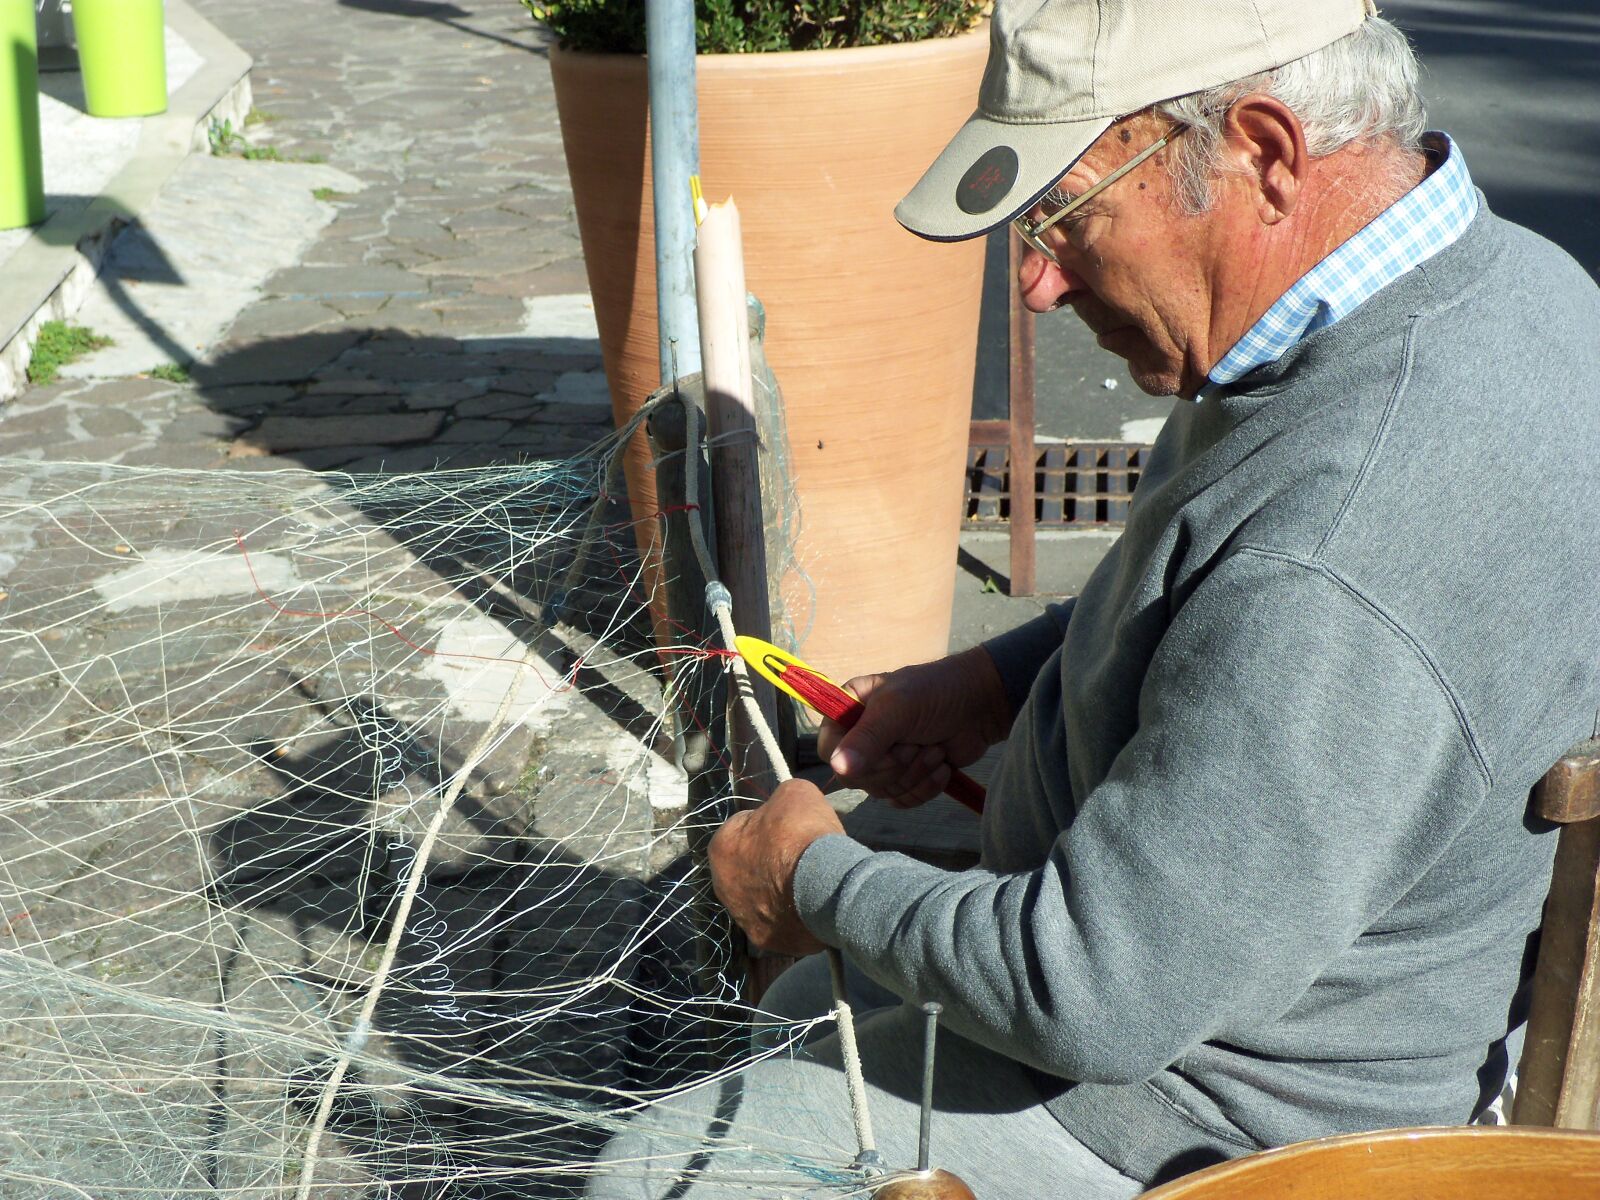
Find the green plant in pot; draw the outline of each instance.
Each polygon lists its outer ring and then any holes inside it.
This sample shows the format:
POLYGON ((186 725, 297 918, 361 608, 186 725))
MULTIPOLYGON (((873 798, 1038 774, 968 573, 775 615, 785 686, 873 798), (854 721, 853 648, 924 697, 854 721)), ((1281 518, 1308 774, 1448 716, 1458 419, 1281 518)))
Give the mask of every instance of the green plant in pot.
MULTIPOLYGON (((783 390, 793 482, 800 501, 799 574, 785 582, 783 604, 802 636, 805 658, 838 677, 942 655, 948 642, 983 265, 983 242, 925 243, 897 225, 892 209, 972 112, 988 51, 984 4, 974 0, 891 0, 867 5, 840 0, 697 0, 697 80, 702 184, 708 201, 735 198, 743 221, 747 282, 769 313, 767 354, 783 390)), ((659 385, 642 0, 527 0, 559 40, 550 58, 565 148, 614 410, 624 420, 659 385)), ((657 511, 645 446, 631 448, 627 468, 636 514, 657 511)))

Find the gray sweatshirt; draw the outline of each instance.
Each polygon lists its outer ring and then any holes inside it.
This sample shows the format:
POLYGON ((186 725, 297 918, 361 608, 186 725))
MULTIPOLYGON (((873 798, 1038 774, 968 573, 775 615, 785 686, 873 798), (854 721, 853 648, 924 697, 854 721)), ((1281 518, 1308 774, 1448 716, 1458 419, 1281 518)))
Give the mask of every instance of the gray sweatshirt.
POLYGON ((1138 485, 1127 527, 1076 602, 988 645, 1020 709, 982 824, 982 868, 953 874, 830 835, 807 849, 794 884, 807 926, 901 996, 942 1001, 952 1030, 1036 1069, 1044 1101, 1071 1132, 1119 1170, 1145 1181, 1186 1165, 1340 1131, 1467 1121, 1504 1079, 1511 1016, 1550 875, 1555 838, 1527 817, 1528 789, 1569 745, 1594 731, 1600 703, 1600 290, 1556 247, 1489 214, 1486 203, 1461 239, 1286 355, 1200 403, 1178 402, 1138 485))

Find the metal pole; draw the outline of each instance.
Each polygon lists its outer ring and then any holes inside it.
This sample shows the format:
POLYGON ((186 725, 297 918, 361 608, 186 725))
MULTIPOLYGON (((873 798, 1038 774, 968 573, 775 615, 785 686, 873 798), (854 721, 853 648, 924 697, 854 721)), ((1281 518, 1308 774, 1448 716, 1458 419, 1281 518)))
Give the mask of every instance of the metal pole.
POLYGON ((690 178, 699 172, 694 0, 646 0, 646 23, 660 365, 663 385, 701 369, 693 258, 696 235, 690 178))

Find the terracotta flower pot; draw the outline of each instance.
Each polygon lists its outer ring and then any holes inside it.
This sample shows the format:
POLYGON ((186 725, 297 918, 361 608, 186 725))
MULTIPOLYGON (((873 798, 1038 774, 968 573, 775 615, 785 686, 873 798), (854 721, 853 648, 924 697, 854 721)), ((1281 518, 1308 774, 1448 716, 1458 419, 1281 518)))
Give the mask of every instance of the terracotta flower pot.
MULTIPOLYGON (((840 676, 938 657, 948 641, 980 301, 983 240, 941 246, 915 238, 894 221, 892 209, 971 111, 987 56, 987 27, 958 38, 884 47, 742 55, 702 55, 697 59, 702 178, 708 201, 734 196, 743 219, 748 284, 769 312, 767 352, 784 394, 793 479, 801 509, 797 560, 806 577, 786 580, 783 598, 811 663, 840 676)), ((565 147, 614 409, 620 421, 659 385, 645 63, 643 57, 552 51, 551 63, 565 147)), ((636 514, 646 516, 657 509, 643 445, 631 449, 627 473, 636 514)))

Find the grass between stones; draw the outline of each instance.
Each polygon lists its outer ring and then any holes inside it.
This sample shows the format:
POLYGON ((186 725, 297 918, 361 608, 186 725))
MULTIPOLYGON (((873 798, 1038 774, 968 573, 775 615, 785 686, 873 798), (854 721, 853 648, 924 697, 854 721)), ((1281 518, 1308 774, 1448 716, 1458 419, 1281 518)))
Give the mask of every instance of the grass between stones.
POLYGON ((111 345, 112 340, 83 327, 70 325, 62 321, 50 321, 42 324, 27 371, 29 382, 36 385, 52 383, 61 367, 95 350, 111 345))

